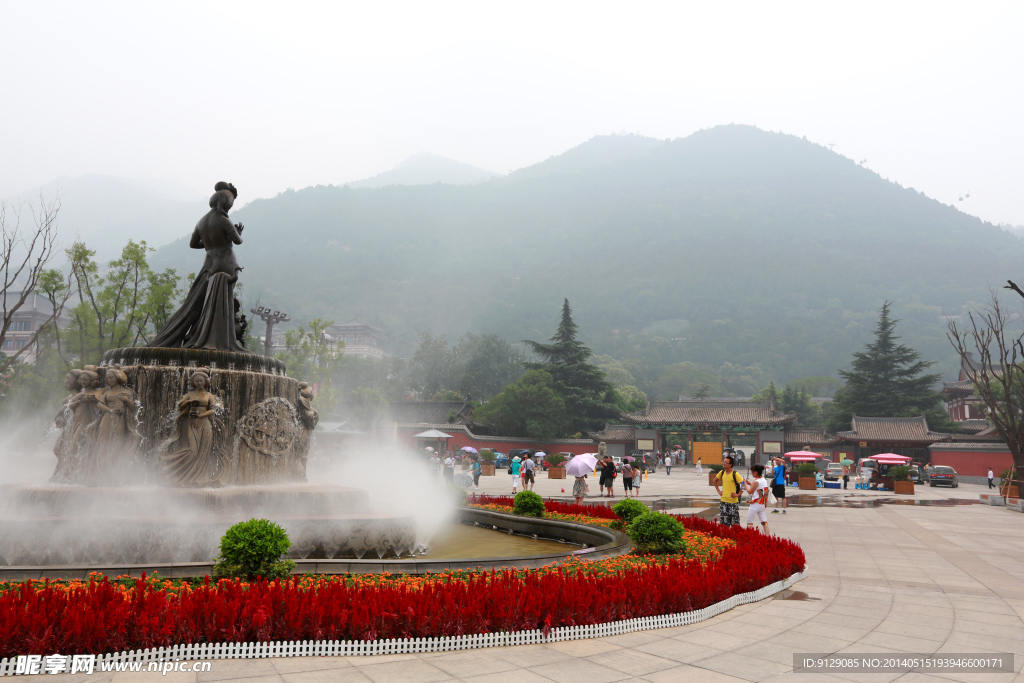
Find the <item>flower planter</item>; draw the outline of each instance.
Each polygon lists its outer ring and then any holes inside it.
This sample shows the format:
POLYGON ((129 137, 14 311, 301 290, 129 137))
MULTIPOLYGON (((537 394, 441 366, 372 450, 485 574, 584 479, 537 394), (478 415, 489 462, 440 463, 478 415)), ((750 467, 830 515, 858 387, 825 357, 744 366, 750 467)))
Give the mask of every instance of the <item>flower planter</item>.
POLYGON ((558 466, 553 466, 548 468, 547 472, 548 474, 548 479, 566 479, 566 472, 564 467, 558 466))
POLYGON ((711 486, 715 486, 717 478, 717 473, 713 472, 709 472, 708 475, 708 479, 710 487, 711 486))
POLYGON ((817 490, 817 482, 815 477, 799 477, 798 483, 799 483, 798 490, 817 490))
POLYGON ((1002 485, 1000 488, 1000 495, 1006 498, 1018 498, 1018 487, 1014 485, 1002 485))
POLYGON ((481 463, 481 476, 495 476, 495 465, 492 463, 481 463))
POLYGON ((914 481, 905 480, 900 481, 895 481, 893 485, 895 494, 914 495, 914 481))

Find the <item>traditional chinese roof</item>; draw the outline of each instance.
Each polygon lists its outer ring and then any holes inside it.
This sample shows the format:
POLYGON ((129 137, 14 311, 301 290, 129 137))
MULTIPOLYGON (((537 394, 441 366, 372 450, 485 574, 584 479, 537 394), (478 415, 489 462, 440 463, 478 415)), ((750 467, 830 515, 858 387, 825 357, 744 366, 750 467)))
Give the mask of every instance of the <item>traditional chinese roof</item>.
POLYGON ((602 441, 607 442, 631 442, 635 440, 635 428, 630 425, 607 425, 603 430, 596 432, 588 432, 593 440, 598 442, 602 441))
POLYGON ((845 432, 837 432, 837 436, 842 439, 854 441, 914 442, 930 443, 947 438, 949 435, 930 431, 924 416, 901 418, 887 418, 861 417, 854 415, 852 419, 852 430, 845 432))
POLYGON ((948 394, 966 393, 967 394, 973 393, 974 389, 974 385, 973 381, 967 379, 954 382, 944 382, 941 393, 948 394))
POLYGON ((803 429, 799 428, 788 428, 784 430, 784 442, 788 448, 796 446, 823 447, 828 447, 840 443, 841 439, 834 435, 826 433, 824 428, 813 429, 807 428, 803 429))
POLYGON ((966 370, 969 370, 975 373, 983 372, 995 375, 1001 375, 1004 371, 1004 367, 1002 364, 990 363, 987 366, 981 362, 975 361, 973 353, 967 352, 964 357, 961 364, 960 378, 962 379, 969 376, 966 370))
POLYGON ((644 410, 623 416, 626 421, 635 425, 671 424, 700 426, 733 425, 770 427, 786 425, 797 419, 796 413, 786 414, 776 410, 770 402, 738 401, 682 401, 650 402, 644 410))
POLYGON ((957 431, 963 434, 976 434, 989 428, 990 426, 987 420, 983 419, 968 419, 960 422, 956 423, 957 431))
POLYGON ((993 452, 1008 452, 1009 450, 1005 443, 1001 442, 943 442, 932 444, 928 446, 928 450, 939 451, 970 451, 993 452))

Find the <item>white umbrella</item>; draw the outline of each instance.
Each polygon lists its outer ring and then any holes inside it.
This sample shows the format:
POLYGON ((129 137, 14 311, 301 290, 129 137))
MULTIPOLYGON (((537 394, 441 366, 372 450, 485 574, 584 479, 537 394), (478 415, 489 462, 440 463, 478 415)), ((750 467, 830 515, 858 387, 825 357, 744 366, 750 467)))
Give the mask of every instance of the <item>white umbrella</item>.
POLYGON ((535 453, 534 452, 533 457, 538 458, 542 458, 547 455, 543 451, 539 451, 535 453))
POLYGON ((478 450, 472 447, 468 446, 461 448, 462 452, 463 451, 475 454, 478 454, 478 450))
POLYGON ((427 446, 425 450, 429 452, 433 452, 435 448, 427 446))
POLYGON ((597 462, 596 454, 578 454, 569 461, 566 466, 566 474, 569 476, 578 477, 585 476, 593 472, 597 462))

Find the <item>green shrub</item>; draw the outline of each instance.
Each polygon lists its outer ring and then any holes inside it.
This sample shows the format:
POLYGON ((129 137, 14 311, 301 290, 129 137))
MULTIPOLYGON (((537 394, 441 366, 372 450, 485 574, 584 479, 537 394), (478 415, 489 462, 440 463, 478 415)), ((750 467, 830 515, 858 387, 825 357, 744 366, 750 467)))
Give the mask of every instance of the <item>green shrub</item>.
POLYGON ((912 472, 911 467, 906 465, 897 465, 889 468, 888 475, 895 481, 904 481, 909 480, 912 472))
POLYGON ((260 576, 266 579, 284 578, 290 574, 296 564, 290 560, 281 561, 281 556, 287 552, 290 547, 289 537, 282 527, 265 519, 252 519, 235 524, 226 531, 220 542, 220 555, 217 559, 214 570, 216 578, 240 578, 250 580, 260 576))
POLYGON ((802 476, 806 477, 811 476, 815 476, 818 471, 817 467, 814 463, 804 462, 796 465, 794 469, 798 476, 802 476))
POLYGON ((612 508, 613 512, 621 518, 624 525, 628 526, 635 518, 650 511, 645 505, 634 499, 625 499, 615 504, 612 508))
POLYGON ((488 463, 495 463, 496 457, 493 451, 489 449, 482 449, 479 454, 484 461, 488 463))
POLYGON ((542 498, 537 494, 531 491, 521 491, 515 496, 513 509, 516 514, 528 516, 543 517, 545 509, 542 498))
POLYGON ((667 514, 651 512, 646 512, 633 520, 627 527, 627 532, 638 554, 663 554, 680 552, 684 549, 685 545, 682 539, 683 527, 676 519, 667 514))
POLYGON ((558 467, 567 460, 566 454, 558 453, 545 455, 544 459, 548 462, 550 466, 554 467, 558 467))
POLYGON ((725 468, 721 465, 714 464, 708 466, 708 470, 712 473, 716 474, 724 469, 725 468))

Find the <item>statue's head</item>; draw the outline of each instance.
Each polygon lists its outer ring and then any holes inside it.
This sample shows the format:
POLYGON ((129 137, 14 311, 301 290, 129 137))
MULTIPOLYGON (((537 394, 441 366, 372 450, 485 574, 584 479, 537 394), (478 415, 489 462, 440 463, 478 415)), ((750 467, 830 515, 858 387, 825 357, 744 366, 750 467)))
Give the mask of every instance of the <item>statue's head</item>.
POLYGON ((83 371, 79 369, 73 369, 67 373, 64 384, 66 389, 69 391, 73 391, 79 386, 78 382, 79 378, 83 371))
POLYGON ((78 381, 79 386, 86 389, 98 387, 100 382, 99 375, 98 373, 91 370, 83 370, 79 376, 78 381))
POLYGON ((190 376, 190 384, 194 389, 199 390, 205 389, 209 384, 209 375, 204 371, 197 371, 190 376))
POLYGON ((315 395, 312 387, 305 382, 300 382, 299 385, 300 395, 310 401, 314 399, 315 395))
POLYGON ((237 198, 237 191, 233 185, 222 181, 217 183, 215 187, 215 193, 211 196, 209 204, 212 209, 222 210, 225 214, 232 208, 234 200, 237 198))
POLYGON ((125 384, 127 381, 127 376, 119 367, 107 367, 104 378, 104 382, 107 386, 112 387, 125 384))

